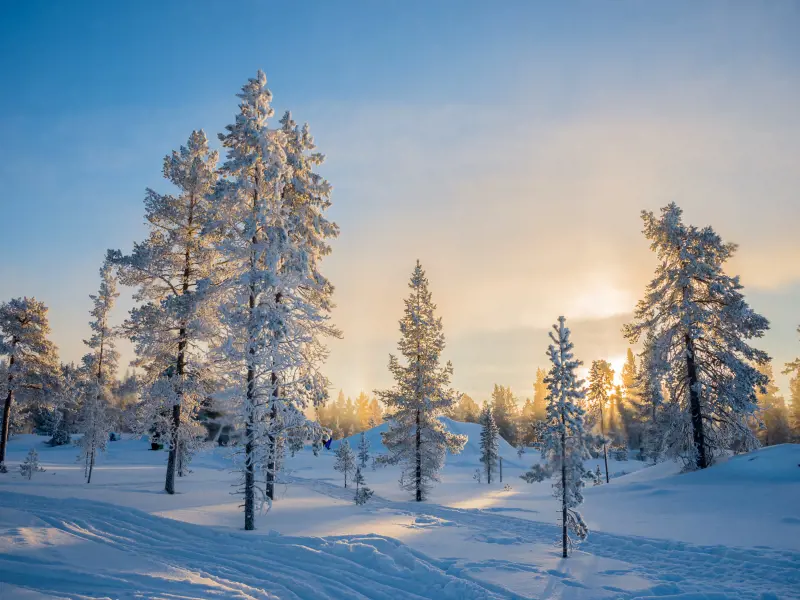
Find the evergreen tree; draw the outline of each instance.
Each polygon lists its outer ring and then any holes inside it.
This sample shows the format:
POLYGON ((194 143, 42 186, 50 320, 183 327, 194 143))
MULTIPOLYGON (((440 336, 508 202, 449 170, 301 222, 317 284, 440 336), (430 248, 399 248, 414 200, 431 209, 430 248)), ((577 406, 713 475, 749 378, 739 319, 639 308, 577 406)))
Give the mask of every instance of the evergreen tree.
POLYGON ((598 423, 600 428, 605 469, 605 474, 606 482, 609 482, 608 462, 607 453, 606 421, 607 417, 607 409, 609 398, 609 393, 613 385, 614 372, 609 363, 604 360, 594 360, 589 373, 589 381, 588 398, 592 406, 598 413, 598 423))
POLYGON ((659 218, 648 212, 643 212, 644 232, 660 262, 644 299, 639 302, 632 322, 625 327, 626 337, 633 343, 644 337, 643 361, 648 368, 644 372, 645 387, 652 391, 664 385, 668 402, 654 404, 657 434, 663 441, 660 445, 697 468, 706 468, 722 453, 735 447, 747 449, 758 444, 747 425, 756 410, 756 392, 766 384, 766 377, 756 368, 769 360, 767 354, 750 346, 748 340, 761 337, 768 328, 768 321, 750 308, 741 293, 742 287, 738 278, 726 275, 722 267, 737 249, 734 244, 724 243, 710 227, 700 229, 682 224, 682 210, 673 203, 664 208, 659 218))
MULTIPOLYGON (((218 248, 227 266, 225 282, 219 287, 222 298, 219 310, 223 333, 214 347, 227 382, 241 402, 240 420, 244 431, 242 488, 246 530, 253 530, 257 496, 256 473, 265 473, 262 502, 273 501, 277 443, 285 425, 298 423, 309 403, 317 406, 327 399, 328 382, 319 369, 327 354, 322 337, 339 335, 329 321, 333 288, 320 271, 321 261, 331 251, 330 240, 338 235, 338 227, 324 215, 330 205, 331 185, 314 171, 325 159, 315 148, 308 126, 298 127, 287 112, 276 129, 269 128, 272 95, 262 71, 242 87, 239 115, 220 137, 228 157, 222 168, 223 179, 217 184, 217 222, 222 238, 218 248)), ((317 423, 303 421, 308 435, 315 440, 322 437, 322 430, 317 423)))
POLYGON ((124 328, 136 348, 137 364, 145 373, 145 386, 151 388, 142 397, 150 402, 139 410, 140 417, 147 420, 146 428, 159 427, 170 445, 165 480, 165 492, 174 494, 181 439, 190 438, 196 433, 195 419, 208 390, 208 366, 205 359, 205 346, 217 331, 216 315, 209 301, 210 282, 219 281, 221 265, 211 224, 214 213, 213 191, 217 178, 216 166, 218 154, 210 150, 204 131, 193 131, 186 145, 166 156, 163 162, 163 176, 178 189, 179 195, 162 194, 148 188, 145 200, 145 217, 149 227, 149 236, 143 242, 134 244, 132 255, 125 256, 119 251, 109 251, 108 261, 118 266, 120 283, 138 288, 135 299, 143 303, 132 310, 124 328), (165 412, 169 423, 154 423, 164 419, 165 412))
POLYGON ((516 401, 510 388, 495 384, 492 396, 492 408, 493 416, 498 428, 500 436, 512 445, 516 445, 516 428, 517 408, 516 401))
POLYGON ((467 394, 462 394, 457 405, 454 407, 453 411, 454 419, 461 422, 473 423, 477 423, 479 419, 480 409, 477 403, 467 394))
POLYGON ((356 470, 356 455, 350 446, 349 441, 345 439, 339 445, 335 452, 336 462, 335 460, 334 469, 342 473, 344 477, 344 487, 347 488, 348 475, 356 470))
POLYGON ((630 347, 628 348, 624 365, 621 372, 622 394, 619 404, 618 410, 627 441, 627 445, 636 448, 641 448, 643 440, 642 398, 638 386, 638 372, 635 355, 630 347))
POLYGON ((369 452, 370 444, 366 437, 365 433, 362 430, 361 434, 358 449, 358 455, 359 463, 361 468, 365 468, 367 466, 370 456, 369 452))
POLYGON ((497 468, 499 456, 499 447, 498 440, 499 430, 493 416, 493 412, 488 404, 485 404, 480 416, 481 432, 480 443, 481 457, 480 459, 484 466, 487 481, 490 485, 492 481, 492 475, 497 468))
POLYGON ((773 371, 771 364, 765 364, 758 369, 767 377, 768 382, 763 392, 757 395, 759 414, 762 426, 756 428, 759 441, 765 446, 787 443, 791 440, 792 434, 789 419, 789 413, 784 399, 774 381, 773 371))
POLYGON ((438 481, 438 473, 444 462, 446 451, 461 452, 467 437, 449 433, 437 417, 451 410, 456 401, 456 395, 449 387, 453 365, 440 366, 440 357, 445 345, 441 319, 435 316, 435 307, 428 289, 428 281, 418 260, 410 281, 411 295, 406 299, 404 316, 400 321, 401 339, 397 347, 406 360, 404 365, 394 356, 390 356, 389 368, 396 382, 395 388, 377 393, 387 407, 389 424, 388 430, 382 433, 383 442, 389 452, 382 462, 402 465, 401 487, 414 492, 416 501, 424 500, 433 482, 438 481))
MULTIPOLYGON (((793 375, 790 379, 790 393, 789 420, 795 440, 800 440, 800 357, 793 361, 785 365, 784 374, 793 375)), ((797 331, 800 333, 800 326, 797 331)))
POLYGON ((588 528, 576 508, 583 502, 582 488, 589 472, 585 468, 583 462, 590 455, 587 446, 588 437, 584 431, 584 410, 578 405, 584 399, 583 380, 577 380, 576 369, 582 365, 581 361, 574 359, 570 331, 565 325, 565 319, 562 315, 550 336, 553 342, 547 350, 552 366, 545 380, 548 387, 548 400, 546 418, 546 428, 542 451, 543 465, 536 465, 521 477, 529 482, 540 481, 548 477, 556 477, 553 486, 554 496, 560 500, 561 506, 562 540, 562 556, 566 558, 576 542, 584 540, 588 534, 588 528), (570 536, 570 531, 576 538, 570 536))
POLYGON ((12 418, 12 408, 14 401, 31 402, 41 399, 48 391, 52 393, 57 390, 59 371, 56 347, 46 338, 50 331, 47 316, 47 307, 42 303, 30 297, 13 299, 0 305, 0 356, 7 356, 2 423, 2 430, 0 434, 0 472, 6 472, 5 461, 6 451, 12 418))
POLYGON ((92 334, 90 338, 84 342, 90 351, 83 360, 86 377, 82 404, 79 414, 79 433, 83 434, 78 442, 80 450, 79 460, 84 460, 87 483, 91 483, 92 474, 97 452, 104 452, 113 426, 107 409, 112 395, 111 386, 116 374, 119 356, 114 341, 115 335, 109 321, 110 313, 119 294, 116 290, 116 282, 113 276, 110 263, 105 263, 100 271, 101 282, 98 294, 90 296, 94 306, 90 313, 93 319, 90 323, 92 334))
POLYGON ((371 398, 369 406, 369 419, 368 424, 370 428, 376 427, 383 422, 383 411, 377 399, 371 398))
POLYGON ((360 392, 355 401, 356 422, 358 431, 362 431, 370 428, 370 399, 363 391, 360 392))
POLYGON ((356 469, 354 480, 356 484, 356 493, 354 497, 354 502, 358 505, 363 505, 371 498, 374 493, 371 489, 365 486, 365 480, 363 476, 361 468, 360 467, 356 469))
POLYGON ((35 472, 45 472, 44 468, 40 467, 38 459, 38 454, 35 449, 31 448, 28 453, 24 461, 20 465, 19 467, 21 475, 29 480, 30 480, 35 472))
POLYGON ((545 381, 546 371, 541 368, 537 368, 536 380, 534 384, 534 388, 533 411, 535 419, 543 421, 546 419, 547 401, 547 385, 545 381))

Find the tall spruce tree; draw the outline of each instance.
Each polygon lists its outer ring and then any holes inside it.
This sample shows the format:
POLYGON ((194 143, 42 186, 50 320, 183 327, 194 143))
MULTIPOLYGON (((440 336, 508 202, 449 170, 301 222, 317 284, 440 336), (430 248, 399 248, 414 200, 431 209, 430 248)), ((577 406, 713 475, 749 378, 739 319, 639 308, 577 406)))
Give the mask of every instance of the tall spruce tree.
POLYGON ((395 355, 390 355, 389 369, 395 380, 395 388, 376 392, 387 407, 388 430, 382 433, 383 442, 389 451, 382 462, 402 465, 401 488, 414 492, 416 501, 424 500, 444 463, 446 452, 459 453, 467 442, 465 436, 453 434, 446 429, 438 417, 452 409, 458 396, 449 386, 453 369, 449 361, 443 368, 440 364, 440 357, 445 345, 441 319, 435 316, 436 307, 432 300, 425 274, 418 260, 409 283, 411 292, 405 303, 405 313, 400 322, 401 338, 397 346, 405 360, 402 364, 395 355))
POLYGON ((662 209, 660 217, 646 211, 642 213, 644 232, 660 262, 654 278, 636 309, 633 321, 624 328, 626 337, 634 343, 643 338, 644 387, 652 391, 664 385, 667 401, 654 404, 657 435, 664 441, 660 445, 683 459, 688 466, 705 469, 722 453, 732 448, 748 449, 757 446, 757 441, 747 425, 757 409, 756 394, 766 383, 766 377, 756 368, 770 360, 767 354, 752 347, 747 341, 763 336, 768 327, 768 321, 749 307, 744 298, 739 278, 728 276, 723 267, 736 250, 735 244, 725 243, 709 226, 701 229, 682 223, 682 210, 673 203, 662 209))
POLYGON ((552 342, 547 352, 552 365, 545 379, 548 389, 546 421, 542 451, 543 464, 537 464, 521 477, 529 482, 541 481, 546 478, 554 477, 553 494, 561 502, 562 554, 565 559, 574 545, 588 536, 588 529, 577 508, 583 501, 582 489, 588 473, 583 464, 584 459, 588 458, 590 438, 584 431, 584 410, 578 405, 584 398, 584 381, 577 378, 576 370, 583 364, 573 356, 573 344, 570 340, 570 331, 565 325, 565 319, 562 315, 550 334, 552 342))
POLYGON ((315 148, 308 126, 298 127, 287 112, 277 128, 269 128, 272 96, 262 70, 242 87, 238 115, 220 138, 228 153, 217 188, 217 223, 222 236, 218 249, 228 266, 219 307, 223 333, 214 351, 227 381, 241 402, 240 418, 244 431, 242 492, 244 496, 245 530, 254 529, 256 503, 273 501, 279 439, 300 422, 314 440, 322 436, 320 425, 300 418, 309 404, 318 405, 327 399, 328 382, 319 369, 328 353, 321 338, 339 333, 329 322, 333 287, 320 271, 321 259, 331 252, 329 241, 338 235, 338 227, 325 216, 330 204, 331 185, 314 171, 325 159, 315 148), (263 486, 256 486, 256 473, 264 473, 263 486))
POLYGON ((788 409, 784 399, 775 383, 771 364, 760 366, 760 371, 767 377, 768 382, 763 393, 757 393, 757 399, 759 410, 758 416, 761 422, 756 428, 758 438, 762 445, 766 446, 787 443, 791 440, 792 436, 788 409))
POLYGON ((0 472, 6 472, 5 459, 14 402, 31 402, 39 400, 48 392, 54 392, 58 389, 59 368, 56 346, 46 338, 50 332, 47 315, 48 309, 43 303, 33 298, 24 297, 13 299, 0 305, 0 355, 7 358, 5 374, 5 393, 2 418, 2 429, 0 433, 0 472))
POLYGON ((481 431, 480 442, 480 459, 484 466, 487 483, 491 485, 493 472, 497 469, 499 456, 499 444, 498 442, 499 430, 493 416, 493 411, 488 403, 484 405, 480 418, 481 431))
POLYGON ((97 295, 90 296, 93 303, 93 308, 90 313, 93 319, 89 324, 93 335, 83 343, 91 350, 83 359, 86 380, 84 388, 83 401, 79 413, 79 433, 83 434, 78 442, 80 450, 79 458, 84 460, 86 481, 90 484, 97 452, 105 451, 112 425, 108 409, 112 395, 112 385, 116 375, 119 356, 115 346, 115 333, 110 324, 110 314, 119 294, 116 290, 116 283, 110 263, 105 263, 100 271, 101 281, 97 295))
POLYGON ((365 468, 367 466, 370 456, 369 452, 370 444, 364 432, 362 430, 360 437, 358 448, 358 454, 359 464, 361 468, 365 468))
POLYGON ((175 474, 183 475, 179 468, 182 438, 185 445, 195 435, 197 414, 209 391, 208 370, 205 348, 217 331, 216 316, 209 301, 210 282, 218 281, 222 269, 211 224, 214 212, 213 190, 217 179, 216 167, 218 154, 210 150, 204 131, 193 131, 186 145, 166 156, 163 162, 163 176, 179 190, 178 195, 162 194, 148 188, 145 200, 145 218, 149 227, 148 239, 134 245, 132 254, 124 255, 119 251, 109 251, 108 260, 119 267, 119 279, 122 284, 137 287, 135 299, 142 303, 131 311, 124 328, 135 346, 137 357, 136 364, 144 370, 144 403, 140 411, 145 429, 162 429, 170 445, 164 487, 168 494, 175 494, 175 474))
POLYGON ((536 379, 534 383, 533 416, 537 420, 546 420, 547 400, 547 384, 545 383, 546 371, 541 368, 537 368, 536 379))
POLYGON ((601 434, 606 483, 610 482, 608 469, 607 448, 606 425, 609 399, 609 395, 613 387, 614 372, 609 363, 604 360, 596 360, 592 362, 589 374, 589 381, 588 398, 592 406, 598 413, 598 422, 601 434))
MULTIPOLYGON (((790 376, 789 422, 793 432, 793 436, 795 440, 800 440, 800 357, 786 364, 783 373, 790 376)), ((797 331, 800 333, 800 326, 797 331)))

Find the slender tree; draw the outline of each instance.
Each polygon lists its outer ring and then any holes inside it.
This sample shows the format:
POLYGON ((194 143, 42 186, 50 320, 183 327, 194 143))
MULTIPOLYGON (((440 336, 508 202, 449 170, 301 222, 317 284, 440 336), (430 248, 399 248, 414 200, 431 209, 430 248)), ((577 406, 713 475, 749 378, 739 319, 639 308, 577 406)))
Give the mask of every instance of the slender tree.
MULTIPOLYGON (((244 431, 242 492, 244 496, 245 529, 253 530, 256 503, 273 501, 278 441, 288 426, 296 427, 309 403, 318 405, 326 400, 328 382, 318 369, 328 354, 321 338, 339 334, 329 323, 333 287, 320 271, 321 259, 330 252, 329 240, 338 234, 338 227, 324 216, 330 205, 331 185, 313 170, 325 160, 315 147, 307 126, 298 127, 287 112, 277 129, 269 128, 272 95, 262 71, 242 87, 239 115, 220 137, 228 157, 222 168, 223 180, 218 183, 217 222, 222 238, 218 248, 229 270, 220 291, 222 298, 219 308, 224 334, 214 350, 229 385, 241 400, 241 419, 244 431), (263 488, 256 486, 256 474, 264 472, 263 488), (258 490, 264 495, 257 499, 258 490)), ((321 437, 321 427, 302 419, 303 426, 314 439, 321 437)))
POLYGON ((792 436, 788 409, 784 399, 775 383, 771 364, 760 366, 760 371, 767 377, 768 381, 763 392, 756 395, 759 408, 759 416, 761 423, 755 427, 760 442, 765 446, 788 443, 792 436))
POLYGON ((47 389, 53 391, 57 389, 59 370, 56 347, 46 338, 50 331, 47 316, 47 307, 36 299, 24 297, 0 304, 0 356, 7 357, 5 392, 0 439, 0 472, 7 472, 5 465, 6 451, 12 417, 12 407, 15 400, 30 401, 40 398, 47 389))
POLYGON ((588 398, 592 405, 598 412, 598 422, 600 427, 605 471, 606 482, 610 482, 608 469, 607 448, 607 440, 605 426, 606 416, 604 411, 608 404, 610 391, 613 387, 614 372, 609 363, 604 360, 596 360, 592 362, 589 374, 589 383, 588 398))
POLYGON ((334 466, 334 470, 341 472, 344 477, 344 487, 347 488, 348 475, 356 471, 357 467, 356 462, 356 456, 349 444, 348 440, 343 440, 336 450, 335 453, 336 460, 334 466))
POLYGON ((402 465, 401 487, 414 492, 416 501, 423 501, 444 463, 446 452, 460 453, 466 442, 466 437, 449 432, 438 418, 452 409, 458 396, 449 388, 453 368, 449 361, 443 368, 440 364, 440 357, 445 345, 441 319, 435 316, 436 307, 432 300, 425 274, 418 260, 409 284, 411 292, 405 303, 405 313, 400 322, 401 339, 397 347, 405 359, 405 365, 390 354, 389 369, 395 380, 395 387, 389 390, 376 392, 387 406, 389 425, 388 430, 382 433, 383 442, 389 452, 381 462, 402 465))
POLYGON ((583 461, 590 456, 587 445, 590 440, 584 430, 584 411, 579 405, 585 395, 583 389, 584 381, 577 378, 576 369, 583 364, 573 356, 573 344, 570 340, 570 331, 565 325, 565 319, 562 315, 550 334, 552 342, 547 353, 553 365, 545 378, 548 388, 546 423, 542 452, 544 463, 536 465, 521 477, 529 482, 541 481, 549 477, 554 477, 553 490, 561 505, 562 541, 562 555, 566 558, 570 549, 578 542, 584 540, 588 534, 588 528, 576 508, 583 502, 582 488, 589 472, 585 469, 583 461))
POLYGON ((116 290, 116 284, 110 263, 105 263, 100 271, 101 281, 98 294, 90 296, 93 303, 93 308, 90 313, 93 319, 89 324, 93 335, 83 343, 91 350, 83 359, 86 381, 84 387, 83 402, 79 414, 79 432, 83 434, 78 443, 80 450, 79 460, 84 459, 87 483, 91 483, 92 474, 97 452, 105 451, 112 425, 107 409, 112 395, 112 386, 117 370, 119 355, 115 347, 115 333, 110 324, 110 313, 119 294, 116 290))
MULTIPOLYGON (((796 440, 800 440, 800 357, 786 364, 783 373, 791 376, 790 383, 789 421, 793 431, 793 435, 796 440)), ((800 327, 798 331, 800 334, 800 327)))
POLYGON ((366 467, 370 457, 369 451, 370 447, 369 441, 366 437, 365 433, 362 430, 358 447, 358 453, 359 465, 362 469, 366 467))
POLYGON ((217 177, 216 171, 217 153, 210 150, 204 131, 193 131, 185 145, 164 158, 163 176, 178 189, 178 195, 162 194, 148 188, 145 200, 145 217, 150 230, 147 239, 135 245, 131 255, 123 256, 120 251, 109 251, 109 262, 118 266, 121 284, 138 287, 135 298, 141 305, 133 309, 124 327, 136 347, 137 365, 144 370, 147 391, 142 397, 149 402, 140 412, 147 421, 157 421, 170 444, 164 488, 170 495, 175 493, 175 477, 180 455, 180 439, 192 437, 198 410, 208 391, 208 366, 205 361, 205 348, 216 332, 216 317, 209 301, 209 282, 219 278, 222 269, 216 247, 216 238, 210 226, 213 213, 213 191, 217 177))
POLYGON ((480 416, 481 432, 480 443, 481 457, 480 459, 483 464, 488 485, 492 483, 492 473, 497 469, 499 456, 499 446, 498 442, 499 430, 493 416, 493 412, 490 405, 487 402, 484 406, 480 416))
POLYGON ((769 360, 767 354, 752 347, 747 341, 763 336, 768 327, 768 321, 749 307, 744 298, 738 277, 729 277, 722 268, 737 248, 734 244, 724 243, 710 227, 700 229, 682 223, 682 211, 673 203, 662 209, 660 217, 643 211, 644 232, 660 262, 644 298, 638 304, 633 321, 625 327, 625 336, 634 343, 643 338, 644 387, 652 391, 664 386, 668 403, 654 404, 658 435, 665 441, 660 445, 684 460, 688 466, 706 469, 720 453, 735 447, 749 449, 758 443, 747 425, 757 409, 756 392, 763 389, 767 378, 756 368, 769 360))

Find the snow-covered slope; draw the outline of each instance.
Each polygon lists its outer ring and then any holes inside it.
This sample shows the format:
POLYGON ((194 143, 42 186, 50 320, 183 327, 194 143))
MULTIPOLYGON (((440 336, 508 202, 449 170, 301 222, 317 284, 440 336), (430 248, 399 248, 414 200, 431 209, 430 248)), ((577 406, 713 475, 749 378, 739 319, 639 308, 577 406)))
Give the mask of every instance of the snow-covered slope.
MULTIPOLYGON (((237 476, 231 472, 230 449, 215 447, 192 460, 190 476, 179 479, 176 496, 163 493, 166 452, 151 452, 146 441, 128 439, 110 444, 108 454, 102 455, 91 485, 85 484, 75 447, 48 448, 43 437, 27 435, 10 440, 7 474, 0 475, 0 598, 86 597, 205 598, 353 598, 459 597, 552 598, 583 600, 656 597, 754 599, 795 598, 800 587, 800 445, 766 448, 697 473, 679 474, 679 464, 665 462, 651 468, 637 461, 610 461, 611 473, 637 471, 611 479, 611 484, 587 487, 581 510, 591 530, 588 541, 565 562, 553 544, 558 539, 557 508, 550 481, 528 484, 518 478, 524 469, 508 465, 503 482, 478 483, 471 478, 478 459, 474 444, 457 460, 451 456, 428 502, 417 503, 397 485, 398 468, 367 469, 364 476, 376 494, 366 506, 354 506, 352 488, 344 489, 342 475, 333 469, 334 453, 304 451, 288 459, 272 510, 257 516, 256 531, 244 533, 240 498, 230 495, 237 476), (46 471, 22 480, 16 466, 34 446, 46 471)), ((447 424, 477 442, 477 425, 447 424)), ((537 457, 526 454, 521 461, 525 467, 537 457)))
MULTIPOLYGON (((462 452, 457 455, 448 454, 448 462, 452 465, 462 465, 467 464, 478 466, 480 453, 480 438, 481 428, 480 424, 459 422, 447 417, 440 417, 440 420, 448 430, 454 433, 467 436, 468 440, 462 452)), ((387 449, 383 446, 381 434, 387 430, 389 423, 383 423, 366 431, 365 435, 370 444, 371 451, 377 454, 386 453, 387 449)), ((515 448, 502 438, 499 438, 499 452, 507 466, 518 466, 520 462, 515 448)), ((359 443, 362 434, 358 433, 345 439, 355 448, 359 443)), ((332 443, 333 448, 337 447, 342 440, 332 443)))

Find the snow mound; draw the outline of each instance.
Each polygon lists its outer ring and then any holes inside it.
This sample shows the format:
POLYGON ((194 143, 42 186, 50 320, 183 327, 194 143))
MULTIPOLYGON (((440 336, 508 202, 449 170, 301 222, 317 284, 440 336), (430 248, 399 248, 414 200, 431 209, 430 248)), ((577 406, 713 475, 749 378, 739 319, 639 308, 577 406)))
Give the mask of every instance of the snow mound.
POLYGON ((739 485, 745 485, 749 483, 769 483, 773 484, 800 483, 800 444, 783 444, 759 449, 752 452, 731 457, 726 461, 707 469, 686 474, 682 477, 687 482, 699 484, 722 484, 727 483, 739 485))
MULTIPOLYGON (((457 465, 463 463, 479 465, 481 428, 480 424, 459 422, 447 417, 438 418, 450 432, 466 436, 468 440, 462 452, 457 455, 448 454, 450 458, 447 462, 457 465)), ((366 438, 370 445, 370 452, 378 454, 388 452, 383 444, 381 434, 388 430, 388 423, 385 422, 364 432, 366 438)), ((506 464, 514 467, 519 460, 515 448, 501 437, 499 441, 499 452, 506 464)), ((360 442, 361 432, 344 439, 348 441, 351 447, 356 448, 360 442)), ((331 447, 335 448, 345 440, 334 441, 331 447)))

